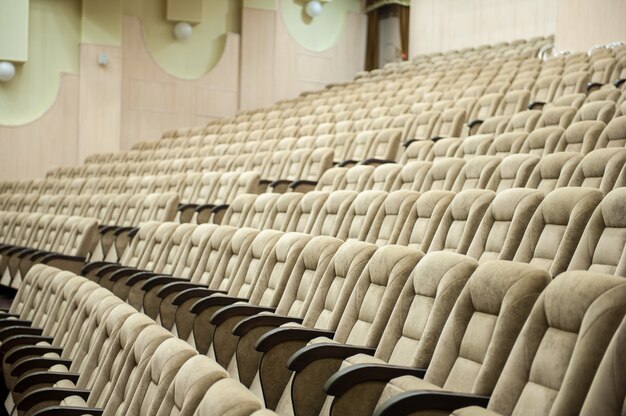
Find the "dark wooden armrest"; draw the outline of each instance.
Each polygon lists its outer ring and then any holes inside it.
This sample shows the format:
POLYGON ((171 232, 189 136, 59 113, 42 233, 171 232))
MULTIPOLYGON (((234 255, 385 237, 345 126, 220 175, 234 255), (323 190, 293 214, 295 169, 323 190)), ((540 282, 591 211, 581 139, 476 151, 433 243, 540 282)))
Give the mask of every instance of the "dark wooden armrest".
POLYGON ((25 394, 17 404, 17 410, 25 411, 42 402, 54 400, 60 402, 68 397, 75 396, 81 397, 85 401, 89 398, 90 390, 79 389, 57 388, 41 388, 25 394))
POLYGON ((181 280, 180 278, 166 275, 154 275, 143 282, 143 284, 141 288, 143 291, 147 291, 159 285, 163 285, 168 283, 177 282, 181 280))
POLYGON ((28 247, 18 246, 8 246, 7 249, 2 253, 10 256, 16 254, 23 250, 29 249, 28 247))
POLYGON ((38 253, 46 253, 48 252, 39 251, 38 249, 28 248, 24 248, 20 250, 19 251, 12 254, 13 256, 17 256, 18 258, 22 259, 30 255, 38 253))
POLYGON ((160 298, 164 298, 173 293, 185 291, 185 290, 202 288, 208 290, 208 288, 204 285, 193 283, 186 280, 180 279, 180 281, 174 281, 170 283, 166 283, 163 287, 162 286, 156 294, 160 298))
POLYGON ((616 79, 613 83, 614 86, 619 89, 626 81, 626 79, 622 78, 623 79, 616 79))
POLYGON ((537 109, 541 110, 544 105, 546 104, 545 102, 537 101, 533 101, 528 104, 528 109, 530 110, 537 109))
POLYGON ((272 180, 268 179, 262 179, 258 182, 262 185, 266 185, 267 186, 272 183, 272 180))
POLYGON ((116 225, 102 225, 104 226, 100 226, 99 229, 100 234, 105 234, 114 231, 118 228, 120 228, 116 225))
POLYGON ((108 273, 112 273, 118 270, 124 269, 128 269, 129 268, 116 263, 114 264, 108 263, 103 266, 97 269, 95 273, 96 276, 100 278, 104 276, 108 273))
POLYGON ((431 141, 436 142, 440 140, 446 138, 442 136, 435 136, 430 138, 431 141))
POLYGON ((138 270, 133 268, 123 268, 118 270, 117 270, 109 275, 107 279, 112 282, 115 282, 138 273, 143 272, 142 270, 138 270))
POLYGON ((131 277, 124 283, 128 286, 132 286, 144 280, 157 276, 157 274, 153 272, 147 271, 141 271, 131 275, 131 277))
POLYGON ((213 204, 200 204, 202 205, 197 205, 197 207, 193 210, 197 213, 199 213, 206 210, 210 210, 214 208, 216 206, 213 204))
POLYGON ((47 264, 48 264, 54 261, 64 261, 80 263, 84 263, 86 260, 86 258, 81 256, 75 256, 56 253, 52 253, 44 256, 41 262, 47 264))
POLYGON ((52 386, 59 381, 66 380, 76 383, 78 380, 80 375, 77 373, 45 371, 40 371, 36 372, 30 373, 19 379, 11 390, 16 393, 23 393, 33 386, 45 384, 52 386))
POLYGON ((227 296, 219 295, 221 296, 211 296, 200 299, 193 304, 190 309, 190 313, 198 314, 211 307, 216 306, 224 306, 231 305, 237 302, 246 302, 250 299, 243 298, 239 298, 227 296))
POLYGON ((374 412, 374 416, 398 416, 412 414, 420 411, 437 409, 443 411, 452 411, 461 408, 471 406, 477 406, 486 407, 489 401, 489 396, 482 396, 449 392, 431 391, 414 391, 400 394, 390 399, 384 403, 374 412))
POLYGON ((362 165, 378 164, 382 164, 395 163, 395 161, 382 159, 372 158, 368 158, 361 162, 362 165))
POLYGON ((414 142, 420 141, 418 139, 414 138, 415 139, 410 139, 404 142, 403 145, 405 147, 407 147, 414 142))
MULTIPOLYGON (((90 262, 86 264, 83 267, 81 271, 81 275, 85 275, 94 270, 99 269, 103 267, 108 265, 112 265, 112 263, 101 261, 98 261, 94 262, 90 262)), ((119 266, 119 264, 116 265, 119 266)))
POLYGON ((68 369, 71 365, 73 360, 58 358, 36 357, 32 357, 23 360, 18 363, 12 368, 11 372, 11 376, 18 377, 28 371, 35 370, 45 370, 55 365, 65 365, 68 369))
POLYGON ((221 324, 231 317, 240 316, 247 316, 254 315, 261 312, 274 312, 276 308, 268 307, 264 307, 248 304, 233 304, 224 307, 215 312, 210 319, 210 323, 217 326, 221 324))
POLYGON ((255 346, 255 350, 262 352, 267 352, 280 343, 297 340, 300 341, 309 341, 318 337, 325 337, 332 338, 335 332, 318 329, 287 327, 281 327, 270 330, 258 339, 255 346))
POLYGON ((227 204, 220 204, 222 205, 217 205, 212 208, 211 211, 211 212, 215 214, 216 213, 221 211, 224 210, 228 209, 229 205, 227 204))
POLYGON ((356 160, 347 159, 342 161, 338 164, 338 167, 344 167, 348 165, 356 164, 359 162, 356 160))
POLYGON ((139 230, 138 229, 137 227, 133 227, 127 226, 129 227, 120 227, 115 230, 114 233, 115 236, 118 236, 125 232, 129 233, 133 230, 135 229, 139 230))
POLYGON ((317 181, 303 180, 298 180, 294 181, 289 184, 289 188, 293 190, 300 186, 311 186, 315 187, 316 186, 318 182, 317 181))
POLYGON ((184 204, 179 204, 178 209, 179 211, 183 211, 189 209, 194 209, 198 207, 198 204, 191 203, 188 203, 184 204))
POLYGON ((215 294, 226 294, 223 292, 221 292, 202 287, 192 288, 183 290, 180 294, 176 295, 172 300, 172 304, 178 306, 182 305, 184 302, 197 298, 201 299, 209 297, 215 294))
POLYGON ((353 355, 360 354, 374 355, 376 348, 330 343, 321 343, 319 344, 309 345, 299 350, 291 356, 287 363, 287 367, 293 371, 300 371, 313 362, 322 359, 334 358, 335 359, 344 359, 353 355))
POLYGON ((468 120, 467 125, 470 129, 477 125, 482 124, 484 120, 476 119, 470 121, 469 122, 468 120))
POLYGON ((272 181, 269 185, 269 187, 275 187, 279 185, 287 185, 291 183, 292 181, 293 180, 285 179, 279 179, 272 181))
POLYGON ((587 89, 588 91, 593 89, 595 88, 599 88, 603 86, 603 84, 602 83, 594 82, 588 82, 587 85, 587 89))
POLYGON ((7 353, 3 358, 5 363, 12 364, 18 361, 27 357, 40 357, 47 353, 56 353, 60 355, 62 354, 63 348, 57 346, 49 345, 26 345, 17 347, 7 353))
POLYGON ((86 415, 95 416, 102 416, 105 410, 97 408, 80 407, 58 406, 54 406, 52 407, 44 408, 34 413, 33 416, 82 416, 86 415))
MULTIPOLYGON (((32 335, 39 336, 43 334, 43 329, 31 327, 31 326, 10 325, 0 329, 0 340, 4 344, 5 340, 7 340, 12 337, 20 335, 32 335)), ((1 350, 4 345, 0 345, 1 350)))
POLYGON ((408 367, 384 364, 356 364, 339 370, 328 379, 324 387, 325 392, 332 396, 340 396, 355 385, 370 381, 389 381, 398 377, 408 375, 423 378, 427 370, 408 367))
POLYGON ((32 322, 28 320, 16 319, 3 319, 1 320, 0 321, 0 329, 6 328, 14 326, 23 327, 30 327, 32 324, 32 322))
POLYGON ((48 251, 43 251, 39 250, 35 252, 34 252, 29 255, 29 258, 33 261, 34 261, 47 256, 49 255, 56 254, 48 251))
POLYGON ((53 339, 52 337, 33 334, 25 334, 21 335, 15 335, 3 340, 2 344, 0 347, 0 355, 5 355, 9 351, 19 346, 24 345, 33 345, 39 342, 45 341, 46 342, 52 343, 53 339))
POLYGON ((237 324, 233 329, 232 334, 239 336, 243 336, 253 329, 262 326, 271 326, 278 327, 283 324, 289 322, 302 323, 303 319, 272 314, 259 314, 244 319, 237 324))

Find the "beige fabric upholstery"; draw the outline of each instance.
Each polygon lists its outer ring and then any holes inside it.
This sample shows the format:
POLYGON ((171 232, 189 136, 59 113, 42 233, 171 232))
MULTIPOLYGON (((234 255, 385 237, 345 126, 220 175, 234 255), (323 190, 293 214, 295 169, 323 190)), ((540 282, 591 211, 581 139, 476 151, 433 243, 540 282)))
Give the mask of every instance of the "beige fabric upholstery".
POLYGON ((451 190, 458 175, 465 163, 464 159, 454 158, 450 158, 434 162, 426 176, 422 185, 421 192, 424 192, 432 190, 451 190))
POLYGON ((474 189, 476 190, 466 190, 458 193, 451 202, 441 220, 437 228, 437 230, 429 247, 428 252, 443 250, 457 252, 462 254, 466 253, 482 218, 495 196, 493 191, 474 189))
POLYGON ((566 272, 551 283, 537 301, 513 348, 492 395, 486 412, 474 407, 455 411, 454 416, 533 414, 537 415, 560 414, 578 414, 582 407, 599 364, 610 341, 621 322, 626 311, 626 285, 622 278, 589 272, 566 272))
POLYGON ((626 161, 626 149, 606 148, 608 149, 598 149, 586 155, 578 165, 569 182, 568 186, 573 186, 590 187, 600 189, 605 195, 612 190, 620 180, 626 161))
POLYGON ((543 199, 543 194, 539 191, 521 188, 506 189, 496 195, 486 211, 469 248, 467 255, 476 259, 481 263, 486 261, 498 259, 505 260, 511 260, 515 254, 523 237, 524 231, 535 211, 543 199))
POLYGON ((536 165, 525 187, 537 189, 545 193, 550 192, 555 189, 567 186, 575 170, 582 159, 583 155, 579 153, 567 152, 560 152, 542 157, 540 161, 536 165))
POLYGON ((534 303, 551 279, 550 275, 539 268, 530 265, 505 261, 493 261, 479 266, 470 278, 460 295, 444 327, 430 364, 423 380, 408 376, 401 377, 390 381, 380 397, 380 404, 403 391, 414 390, 444 390, 470 393, 482 395, 490 395, 496 385, 501 372, 513 347, 518 335, 530 313, 534 303))
POLYGON ((447 209, 453 199, 455 194, 449 191, 430 191, 421 194, 413 206, 405 223, 397 222, 390 238, 390 243, 404 245, 426 251, 430 246, 433 238, 441 220, 447 209))
POLYGON ((596 208, 587 225, 569 266, 567 270, 586 270, 626 277, 626 251, 625 247, 626 241, 626 222, 624 206, 626 202, 626 188, 621 187, 614 190, 607 194, 596 208))
MULTIPOLYGON (((464 256, 452 253, 437 252, 427 254, 416 266, 402 291, 373 357, 363 354, 358 354, 344 360, 341 365, 342 369, 358 364, 388 364, 427 368, 444 325, 460 293, 477 266, 476 262, 464 256)), ((339 398, 332 400, 327 399, 327 405, 332 401, 333 412, 350 415, 371 414, 385 383, 373 382, 361 383, 351 388, 339 398)))
POLYGON ((585 227, 594 210, 602 198, 601 191, 589 188, 560 188, 549 193, 535 212, 528 225, 519 248, 514 258, 515 261, 527 262, 545 269, 555 276, 566 270, 568 266, 585 227))

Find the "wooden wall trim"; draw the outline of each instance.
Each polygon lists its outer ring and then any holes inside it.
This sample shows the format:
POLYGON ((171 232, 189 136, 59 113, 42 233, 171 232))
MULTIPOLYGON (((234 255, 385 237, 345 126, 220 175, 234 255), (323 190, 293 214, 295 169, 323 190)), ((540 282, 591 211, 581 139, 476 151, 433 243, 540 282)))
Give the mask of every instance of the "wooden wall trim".
POLYGON ((164 131, 175 128, 203 125, 215 118, 233 116, 239 107, 239 74, 240 58, 239 51, 240 35, 231 33, 226 34, 226 44, 222 55, 217 65, 198 79, 181 79, 166 72, 154 60, 145 43, 141 22, 137 17, 124 16, 122 26, 122 127, 121 150, 127 150, 137 141, 158 139, 164 131))
POLYGON ((0 126, 0 180, 29 179, 43 177, 48 170, 55 166, 68 165, 74 165, 78 163, 78 112, 79 76, 72 74, 61 74, 59 92, 54 103, 45 114, 28 124, 17 126, 0 126))

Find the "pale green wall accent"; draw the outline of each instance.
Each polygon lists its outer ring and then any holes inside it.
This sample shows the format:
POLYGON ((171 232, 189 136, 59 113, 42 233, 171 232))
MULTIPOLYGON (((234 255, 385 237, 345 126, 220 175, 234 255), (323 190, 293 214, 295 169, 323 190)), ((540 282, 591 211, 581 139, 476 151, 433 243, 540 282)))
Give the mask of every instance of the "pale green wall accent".
POLYGON ((202 22, 194 26, 192 37, 181 41, 175 39, 173 35, 173 23, 166 20, 166 0, 125 0, 124 5, 124 14, 137 17, 142 21, 145 41, 150 53, 161 68, 172 75, 185 79, 195 79, 204 75, 218 63, 224 50, 227 32, 240 33, 241 9, 241 0, 204 0, 202 22))
POLYGON ((264 9, 269 10, 275 10, 276 8, 276 0, 243 0, 243 7, 246 8, 264 9))
POLYGON ((0 0, 0 60, 5 60, 17 62, 25 62, 28 58, 28 18, 29 0, 0 0))
POLYGON ((185 21, 191 23, 200 23, 202 18, 203 0, 167 0, 167 20, 175 22, 185 21))
POLYGON ((83 0, 82 7, 82 13, 83 17, 82 24, 82 42, 85 43, 118 46, 121 44, 121 20, 122 0, 83 0))
POLYGON ((304 12, 305 0, 280 0, 280 8, 286 27, 293 38, 302 46, 313 51, 321 51, 329 49, 337 42, 343 31, 347 11, 359 13, 361 10, 361 4, 360 0, 335 0, 323 4, 323 12, 314 19, 309 18, 304 12))
POLYGON ((16 66, 16 77, 9 82, 0 83, 0 125, 21 125, 34 120, 46 112, 54 103, 60 87, 60 72, 77 73, 79 66, 79 45, 81 33, 81 0, 30 0, 29 24, 29 58, 27 62, 16 66))

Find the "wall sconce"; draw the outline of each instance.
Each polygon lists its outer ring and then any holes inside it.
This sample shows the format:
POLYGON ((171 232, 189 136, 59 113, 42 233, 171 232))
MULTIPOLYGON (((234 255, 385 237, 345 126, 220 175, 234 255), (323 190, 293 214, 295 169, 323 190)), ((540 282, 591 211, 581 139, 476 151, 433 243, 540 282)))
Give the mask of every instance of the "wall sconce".
POLYGON ((307 3, 305 7, 305 11, 308 16, 312 18, 314 18, 322 13, 323 8, 321 3, 317 0, 312 0, 307 3))
POLYGON ((5 82, 9 81, 14 78, 15 72, 15 67, 13 63, 6 61, 0 61, 0 81, 5 82))
POLYGON ((190 37, 192 34, 193 29, 190 23, 186 22, 178 22, 174 27, 174 35, 176 39, 180 40, 184 40, 190 37))

